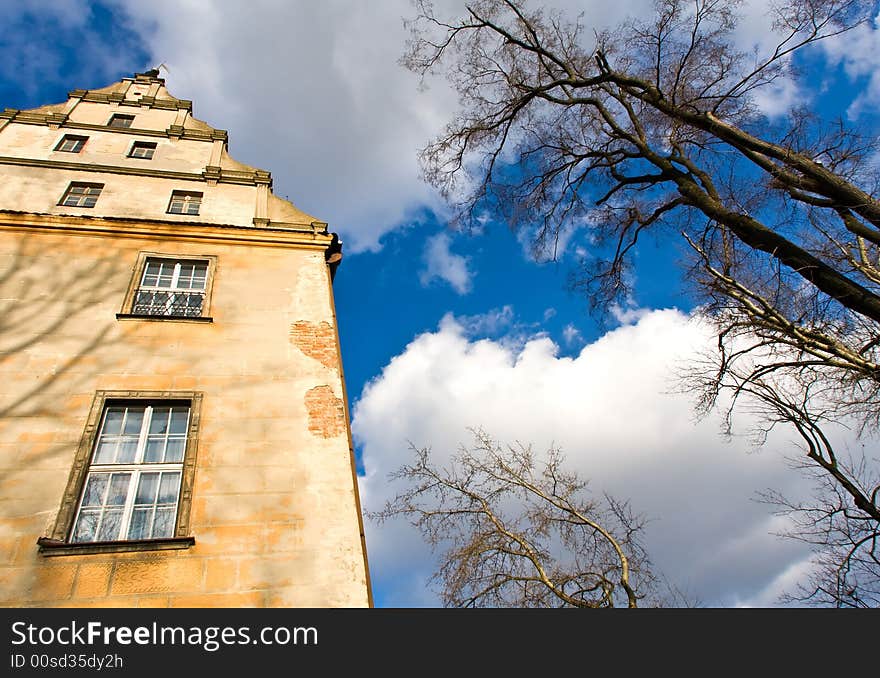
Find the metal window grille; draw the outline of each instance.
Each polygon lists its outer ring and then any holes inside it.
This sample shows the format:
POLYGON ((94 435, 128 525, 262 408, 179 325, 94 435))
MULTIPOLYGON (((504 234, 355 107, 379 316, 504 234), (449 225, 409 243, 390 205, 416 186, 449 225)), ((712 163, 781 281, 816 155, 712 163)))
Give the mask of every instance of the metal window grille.
POLYGON ((140 285, 135 294, 132 313, 161 316, 202 317, 207 279, 208 262, 204 261, 194 261, 172 260, 148 258, 141 278, 140 285))

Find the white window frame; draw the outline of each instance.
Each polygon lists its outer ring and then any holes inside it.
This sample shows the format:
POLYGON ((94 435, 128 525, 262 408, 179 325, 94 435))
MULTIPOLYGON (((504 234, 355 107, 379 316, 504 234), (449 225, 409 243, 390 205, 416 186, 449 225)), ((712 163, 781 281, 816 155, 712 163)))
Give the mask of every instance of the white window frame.
MULTIPOLYGON (((97 540, 73 542, 83 507, 83 500, 92 474, 131 473, 117 539, 108 541, 132 541, 127 537, 131 522, 141 475, 152 472, 177 472, 179 475, 176 498, 173 511, 172 533, 170 537, 174 536, 179 512, 186 451, 189 440, 189 428, 192 416, 192 405, 187 403, 187 421, 183 442, 183 454, 180 462, 143 462, 154 408, 184 407, 179 401, 166 404, 160 401, 142 406, 136 403, 106 403, 101 418, 101 423, 94 441, 89 467, 86 471, 70 534, 71 542, 80 544, 99 543, 97 540), (125 464, 109 463, 95 464, 94 460, 100 445, 106 418, 111 409, 119 408, 144 407, 144 416, 141 424, 134 461, 125 464)), ((95 537, 99 534, 106 511, 102 511, 100 520, 95 529, 95 537)), ((153 537, 160 539, 169 537, 153 537)))
MULTIPOLYGON (((141 291, 158 293, 167 292, 173 294, 186 294, 201 293, 202 302, 199 315, 190 317, 204 317, 208 290, 208 278, 210 274, 210 261, 198 258, 190 259, 174 259, 159 257, 146 257, 139 282, 134 294, 133 307, 137 305, 137 297, 141 291), (205 268, 204 284, 202 288, 184 287, 179 287, 180 275, 183 263, 192 263, 203 264, 205 268), (167 265, 173 262, 174 266, 170 286, 152 285, 145 284, 144 280, 148 274, 149 264, 155 262, 167 265)), ((173 297, 166 301, 165 312, 147 314, 159 317, 172 315, 173 297)))
POLYGON ((81 152, 89 138, 85 136, 65 134, 55 147, 54 151, 58 152, 77 153, 81 152), (72 142, 72 148, 65 148, 65 146, 68 142, 72 142))
POLYGON ((153 142, 135 141, 132 145, 128 157, 140 159, 152 160, 155 154, 157 147, 157 143, 153 142), (138 154, 137 151, 149 151, 149 155, 138 154))
POLYGON ((203 193, 191 191, 173 191, 168 205, 167 213, 185 216, 198 216, 200 212, 203 197, 203 193), (190 204, 196 204, 196 211, 192 212, 187 209, 190 204), (174 209, 176 203, 180 203, 181 207, 179 211, 174 209))
POLYGON ((88 208, 90 209, 94 207, 104 188, 104 184, 98 184, 86 182, 71 182, 65 191, 59 203, 59 206, 67 207, 88 208), (74 205, 68 202, 68 201, 72 196, 76 196, 74 205), (73 193, 75 188, 80 188, 85 189, 80 193, 73 193), (84 204, 93 197, 95 201, 91 204, 84 204))

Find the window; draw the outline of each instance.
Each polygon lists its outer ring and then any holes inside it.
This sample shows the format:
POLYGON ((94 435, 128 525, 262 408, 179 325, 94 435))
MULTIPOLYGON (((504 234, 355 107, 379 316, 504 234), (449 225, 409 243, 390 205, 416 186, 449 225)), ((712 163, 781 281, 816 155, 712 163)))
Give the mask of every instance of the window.
POLYGON ((59 151, 75 153, 80 153, 89 137, 70 135, 65 135, 57 145, 54 150, 59 151))
POLYGON ((104 186, 103 184, 72 182, 62 197, 59 205, 65 206, 93 208, 104 186))
POLYGON ((209 261, 147 258, 132 307, 132 313, 145 315, 197 317, 202 316, 206 292, 209 261))
POLYGON ((174 536, 190 413, 188 404, 166 404, 161 402, 150 404, 108 405, 105 409, 70 538, 71 543, 170 538, 174 536))
POLYGON ((169 253, 143 252, 139 254, 121 310, 115 317, 120 320, 182 321, 187 322, 212 323, 214 319, 210 315, 210 302, 217 261, 217 257, 212 254, 184 256, 169 253))
POLYGON ((145 142, 137 141, 132 146, 128 157, 147 159, 152 159, 156 150, 157 144, 152 142, 145 142))
POLYGON ((135 116, 120 114, 115 114, 111 116, 107 126, 114 128, 127 128, 131 127, 135 116))
POLYGON ((196 391, 98 391, 93 401, 52 533, 38 539, 41 554, 48 556, 120 551, 188 548, 196 542, 190 534, 190 514, 196 463, 196 451, 202 394, 196 391))
POLYGON ((190 215, 198 215, 201 203, 203 193, 197 192, 173 191, 168 209, 168 213, 190 215))

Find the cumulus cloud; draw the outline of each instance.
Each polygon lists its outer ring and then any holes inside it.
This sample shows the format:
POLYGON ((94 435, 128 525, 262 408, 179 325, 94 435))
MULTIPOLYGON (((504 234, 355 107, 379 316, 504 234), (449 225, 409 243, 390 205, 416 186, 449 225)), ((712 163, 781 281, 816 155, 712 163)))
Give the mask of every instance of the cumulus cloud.
POLYGON ((628 300, 627 304, 623 307, 618 304, 612 304, 609 310, 612 317, 620 324, 632 324, 636 322, 646 315, 652 312, 650 309, 641 308, 636 306, 634 300, 628 300))
MULTIPOLYGON (((437 330, 417 336, 364 390, 354 407, 353 434, 363 453, 366 475, 360 481, 365 508, 376 510, 399 489, 391 484, 386 475, 411 459, 408 444, 431 447, 441 462, 470 438, 465 427, 481 427, 500 440, 530 442, 537 451, 554 444, 563 447, 569 466, 592 481, 591 488, 631 499, 634 508, 653 519, 647 531, 652 558, 676 584, 710 606, 765 600, 765 593, 783 572, 805 557, 804 546, 770 535, 780 527, 768 506, 752 501, 755 492, 772 486, 794 496, 806 490, 806 482, 786 465, 777 448, 793 451, 789 445, 775 438, 761 453, 747 454, 749 444, 739 439, 728 445, 718 437, 718 419, 694 421, 691 396, 677 392, 671 373, 712 342, 710 330, 697 321, 673 309, 644 313, 635 323, 619 327, 584 347, 576 357, 559 357, 557 346, 544 335, 517 346, 498 339, 477 338, 448 314, 437 330)), ((415 576, 426 580, 434 561, 418 534, 405 523, 367 524, 367 540, 374 582, 396 604, 406 604, 415 576)), ((412 604, 427 604, 424 595, 412 604)))
POLYGON ((513 305, 506 305, 500 308, 496 308, 481 314, 457 317, 452 314, 446 314, 440 322, 440 328, 449 326, 463 330, 468 337, 480 337, 495 336, 503 332, 509 332, 514 325, 515 319, 513 305))
POLYGON ((473 272, 469 267, 469 259, 464 256, 452 253, 450 249, 450 237, 444 231, 427 239, 423 253, 423 263, 424 267, 420 272, 420 281, 424 287, 436 280, 442 280, 449 284, 458 294, 463 295, 471 291, 473 272))

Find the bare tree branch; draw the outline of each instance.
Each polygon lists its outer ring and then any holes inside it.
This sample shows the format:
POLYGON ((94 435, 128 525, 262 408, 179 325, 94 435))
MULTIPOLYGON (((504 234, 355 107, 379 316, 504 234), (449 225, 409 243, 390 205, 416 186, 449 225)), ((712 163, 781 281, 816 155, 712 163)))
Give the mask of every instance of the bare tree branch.
POLYGON ((595 500, 586 492, 586 483, 564 469, 561 452, 552 448, 540 463, 527 445, 501 446, 481 430, 474 430, 473 446, 460 449, 448 468, 439 468, 432 460, 429 449, 413 449, 415 461, 394 473, 392 478, 407 484, 407 489, 370 516, 380 521, 401 515, 409 519, 435 549, 443 552, 434 578, 439 584, 444 605, 460 607, 482 607, 487 606, 603 608, 621 606, 635 608, 647 595, 651 604, 659 602, 655 589, 656 580, 640 539, 645 520, 633 514, 628 505, 607 495, 595 500))
MULTIPOLYGON (((880 426, 880 206, 875 133, 865 134, 841 119, 827 123, 808 110, 795 107, 781 123, 761 114, 756 95, 769 86, 796 77, 793 58, 872 19, 876 7, 866 0, 777 0, 766 7, 776 41, 767 49, 746 53, 737 48, 738 3, 727 0, 656 0, 653 15, 601 31, 514 0, 474 0, 460 20, 444 20, 426 0, 419 2, 404 65, 423 76, 444 71, 461 98, 461 108, 442 135, 422 151, 424 177, 458 207, 458 219, 466 224, 489 211, 532 235, 536 247, 553 247, 574 230, 588 228, 592 254, 573 279, 600 313, 630 294, 628 273, 645 232, 684 239, 693 253, 688 281, 702 303, 700 312, 716 326, 719 351, 690 375, 689 385, 699 387, 701 411, 716 406, 724 392, 733 398, 725 418, 729 429, 735 407, 747 407, 769 427, 785 424, 805 442, 805 459, 846 501, 846 511, 819 513, 842 536, 839 520, 876 526, 879 517, 871 479, 876 472, 876 458, 863 467, 842 465, 822 429, 828 422, 847 420, 862 432, 880 426)), ((850 555, 832 547, 840 569, 864 555, 870 543, 855 534, 850 555)), ((866 572, 876 555, 858 561, 866 572)), ((815 598, 827 601, 829 585, 815 598)))

